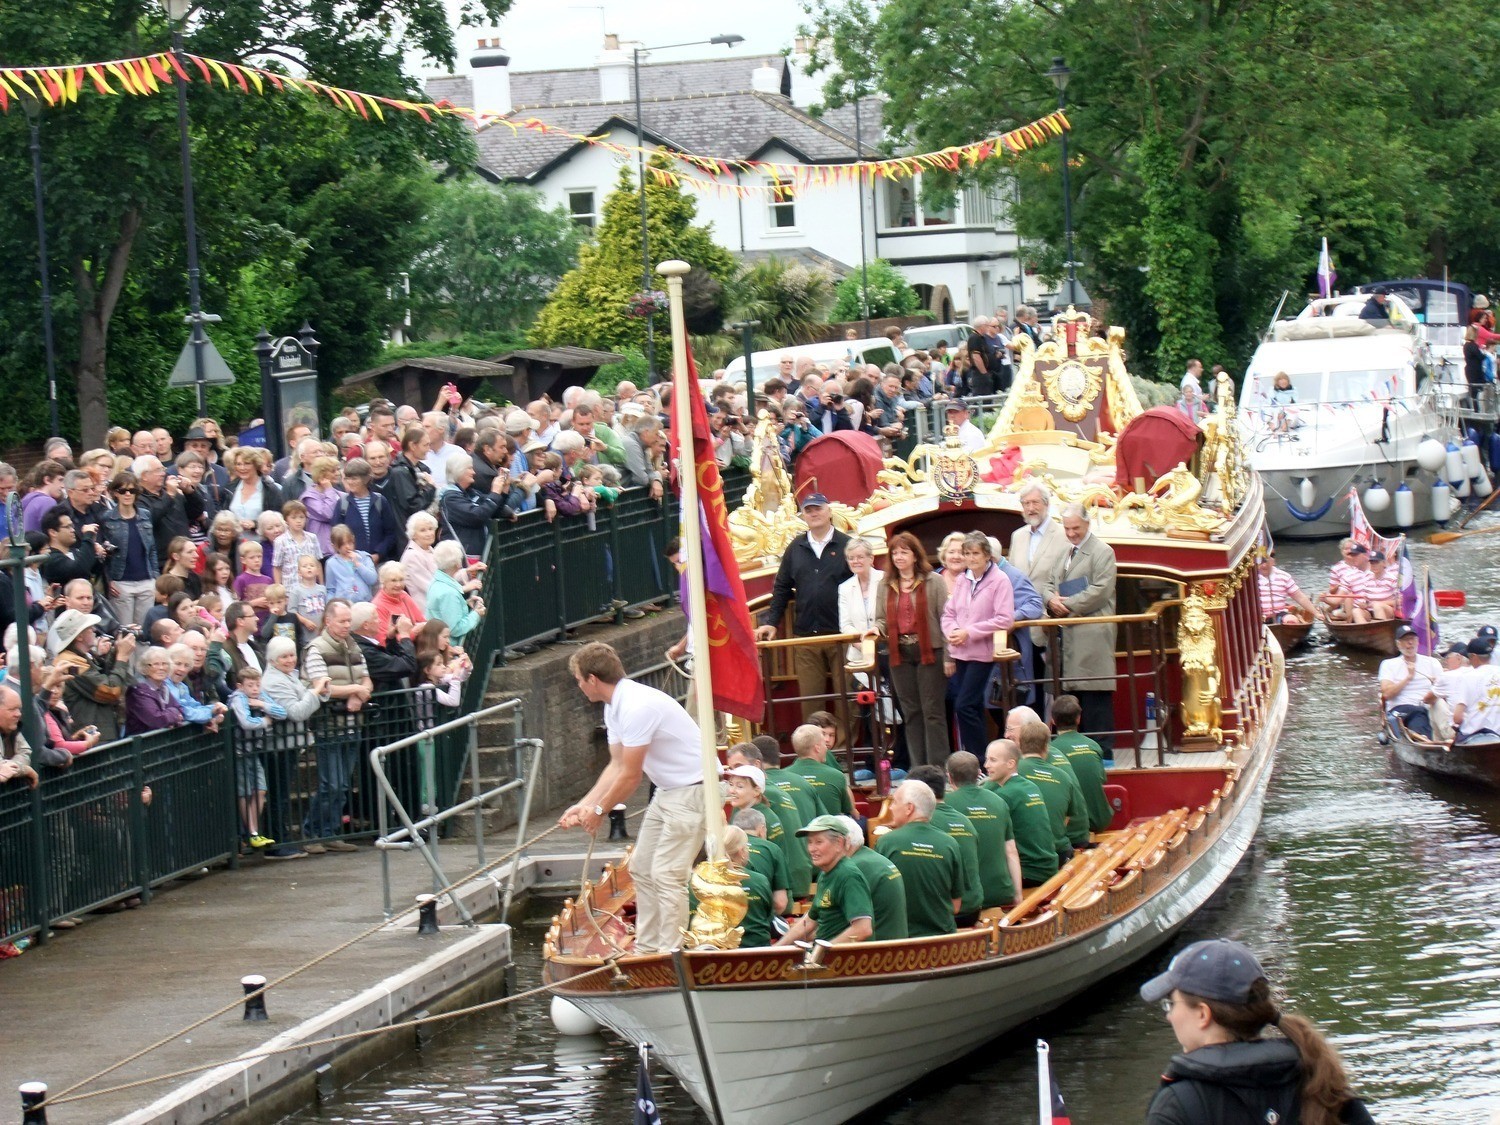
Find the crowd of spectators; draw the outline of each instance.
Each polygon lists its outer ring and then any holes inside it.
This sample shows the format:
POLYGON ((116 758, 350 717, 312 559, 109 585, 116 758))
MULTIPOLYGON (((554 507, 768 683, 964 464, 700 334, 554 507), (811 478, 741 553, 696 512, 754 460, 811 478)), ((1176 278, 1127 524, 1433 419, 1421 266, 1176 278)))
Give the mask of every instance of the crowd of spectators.
POLYGON ((33 560, 25 569, 25 604, 17 604, 9 578, 0 585, 5 677, 0 686, 0 786, 46 786, 49 771, 68 770, 76 757, 119 738, 177 728, 239 731, 236 783, 243 851, 279 860, 344 849, 362 740, 354 731, 375 693, 416 688, 404 716, 431 727, 439 705, 453 706, 474 664, 463 647, 487 615, 481 589, 490 526, 536 508, 547 519, 589 519, 631 485, 663 496, 664 420, 658 395, 622 383, 613 401, 580 387, 519 409, 463 401, 448 387, 430 412, 379 400, 333 417, 326 441, 299 424, 285 434, 289 456, 276 463, 266 449, 238 443, 209 418, 198 419, 177 441, 167 430, 109 431, 108 447, 75 454, 66 441, 52 438, 26 478, 0 462, 0 502, 20 492, 19 511, 33 560), (300 818, 274 806, 292 786, 290 746, 316 763, 300 818), (22 729, 18 645, 27 645, 40 745, 22 729))

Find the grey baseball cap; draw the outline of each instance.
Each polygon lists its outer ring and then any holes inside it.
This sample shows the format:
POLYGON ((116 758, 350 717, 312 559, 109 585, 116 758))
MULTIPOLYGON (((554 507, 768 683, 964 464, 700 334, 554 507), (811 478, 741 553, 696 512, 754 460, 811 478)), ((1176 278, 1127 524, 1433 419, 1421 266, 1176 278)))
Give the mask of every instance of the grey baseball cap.
POLYGON ((1176 955, 1165 972, 1150 980, 1139 989, 1142 1000, 1155 1003, 1177 990, 1207 999, 1239 1004, 1247 1003, 1253 983, 1266 975, 1252 952, 1243 944, 1221 938, 1194 943, 1176 955))

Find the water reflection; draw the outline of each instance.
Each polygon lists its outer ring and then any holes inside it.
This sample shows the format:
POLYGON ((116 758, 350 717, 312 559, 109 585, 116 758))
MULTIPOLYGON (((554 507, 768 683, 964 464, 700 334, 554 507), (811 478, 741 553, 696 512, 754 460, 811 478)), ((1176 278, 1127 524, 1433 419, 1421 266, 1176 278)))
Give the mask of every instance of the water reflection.
MULTIPOLYGON (((1333 1035, 1381 1125, 1487 1122, 1500 1095, 1500 800, 1417 775, 1377 744, 1376 660, 1316 644, 1289 662, 1291 712, 1261 834, 1242 867, 1176 944, 1224 933, 1254 945, 1293 1008, 1311 1017, 1333 1035)), ((484 1015, 442 1036, 421 1056, 410 1055, 346 1089, 335 1104, 295 1117, 296 1122, 617 1122, 629 1119, 636 1064, 634 1048, 604 1038, 559 1042, 542 999, 484 1015)), ((862 1123, 973 1125, 1032 1121, 1036 1112, 1034 1038, 1049 1038, 1056 1073, 1074 1120, 1084 1125, 1139 1121, 1175 1042, 1159 1011, 1137 1000, 1135 987, 1167 961, 1170 949, 862 1117, 862 1123)), ((1443 616, 1447 635, 1467 637, 1488 620, 1500 625, 1500 564, 1480 538, 1445 548, 1415 545, 1416 565, 1431 564, 1434 587, 1466 588, 1470 607, 1443 616)), ((1321 588, 1332 549, 1281 544, 1278 558, 1310 592, 1321 588)), ((656 1089, 664 1120, 676 1125, 707 1120, 664 1073, 657 1072, 656 1089)), ((519 934, 520 987, 539 983, 538 955, 543 919, 532 919, 519 934)))

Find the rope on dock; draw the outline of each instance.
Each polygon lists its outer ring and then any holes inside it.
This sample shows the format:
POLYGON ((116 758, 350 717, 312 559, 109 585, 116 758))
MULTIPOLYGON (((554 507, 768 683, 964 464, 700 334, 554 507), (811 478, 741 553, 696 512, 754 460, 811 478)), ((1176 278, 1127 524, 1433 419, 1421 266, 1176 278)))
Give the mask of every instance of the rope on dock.
MULTIPOLYGON (((249 993, 241 996, 195 1021, 46 1098, 37 1108, 130 1089, 222 1066, 225 1062, 198 1067, 85 1094, 75 1092, 130 1064, 214 1020, 241 1007, 247 999, 263 996, 272 989, 328 960, 359 942, 398 923, 420 908, 412 905, 388 920, 381 921, 249 993)), ((502 865, 560 829, 561 825, 553 825, 496 859, 460 876, 436 892, 434 897, 438 897, 502 865)), ((494 1006, 498 1003, 493 1002, 430 1019, 449 1018, 494 1006)), ((356 1037, 349 1035, 299 1045, 289 1050, 356 1037)), ((408 1024, 394 1024, 372 1030, 372 1034, 393 1030, 408 1024)), ((546 986, 509 998, 502 998, 500 1003, 545 990, 546 986)), ((279 1053, 275 1050, 239 1057, 254 1058, 279 1053)), ((416 1026, 425 1020, 414 1020, 408 1026, 416 1026)))

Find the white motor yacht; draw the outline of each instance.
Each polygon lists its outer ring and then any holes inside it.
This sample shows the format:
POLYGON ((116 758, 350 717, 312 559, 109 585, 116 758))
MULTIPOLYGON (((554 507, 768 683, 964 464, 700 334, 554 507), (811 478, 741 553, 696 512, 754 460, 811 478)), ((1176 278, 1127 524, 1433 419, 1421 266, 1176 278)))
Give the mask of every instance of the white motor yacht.
MULTIPOLYGON (((1362 317, 1374 296, 1359 294, 1312 301, 1296 318, 1276 321, 1249 363, 1240 398, 1240 419, 1251 462, 1265 484, 1268 527, 1279 538, 1327 538, 1348 534, 1350 488, 1359 489, 1367 516, 1380 529, 1401 529, 1449 517, 1458 497, 1470 494, 1469 459, 1459 456, 1460 433, 1451 398, 1436 380, 1429 347, 1419 318, 1399 295, 1386 295, 1387 318, 1362 317)), ((1473 486, 1488 491, 1488 481, 1473 486)))

